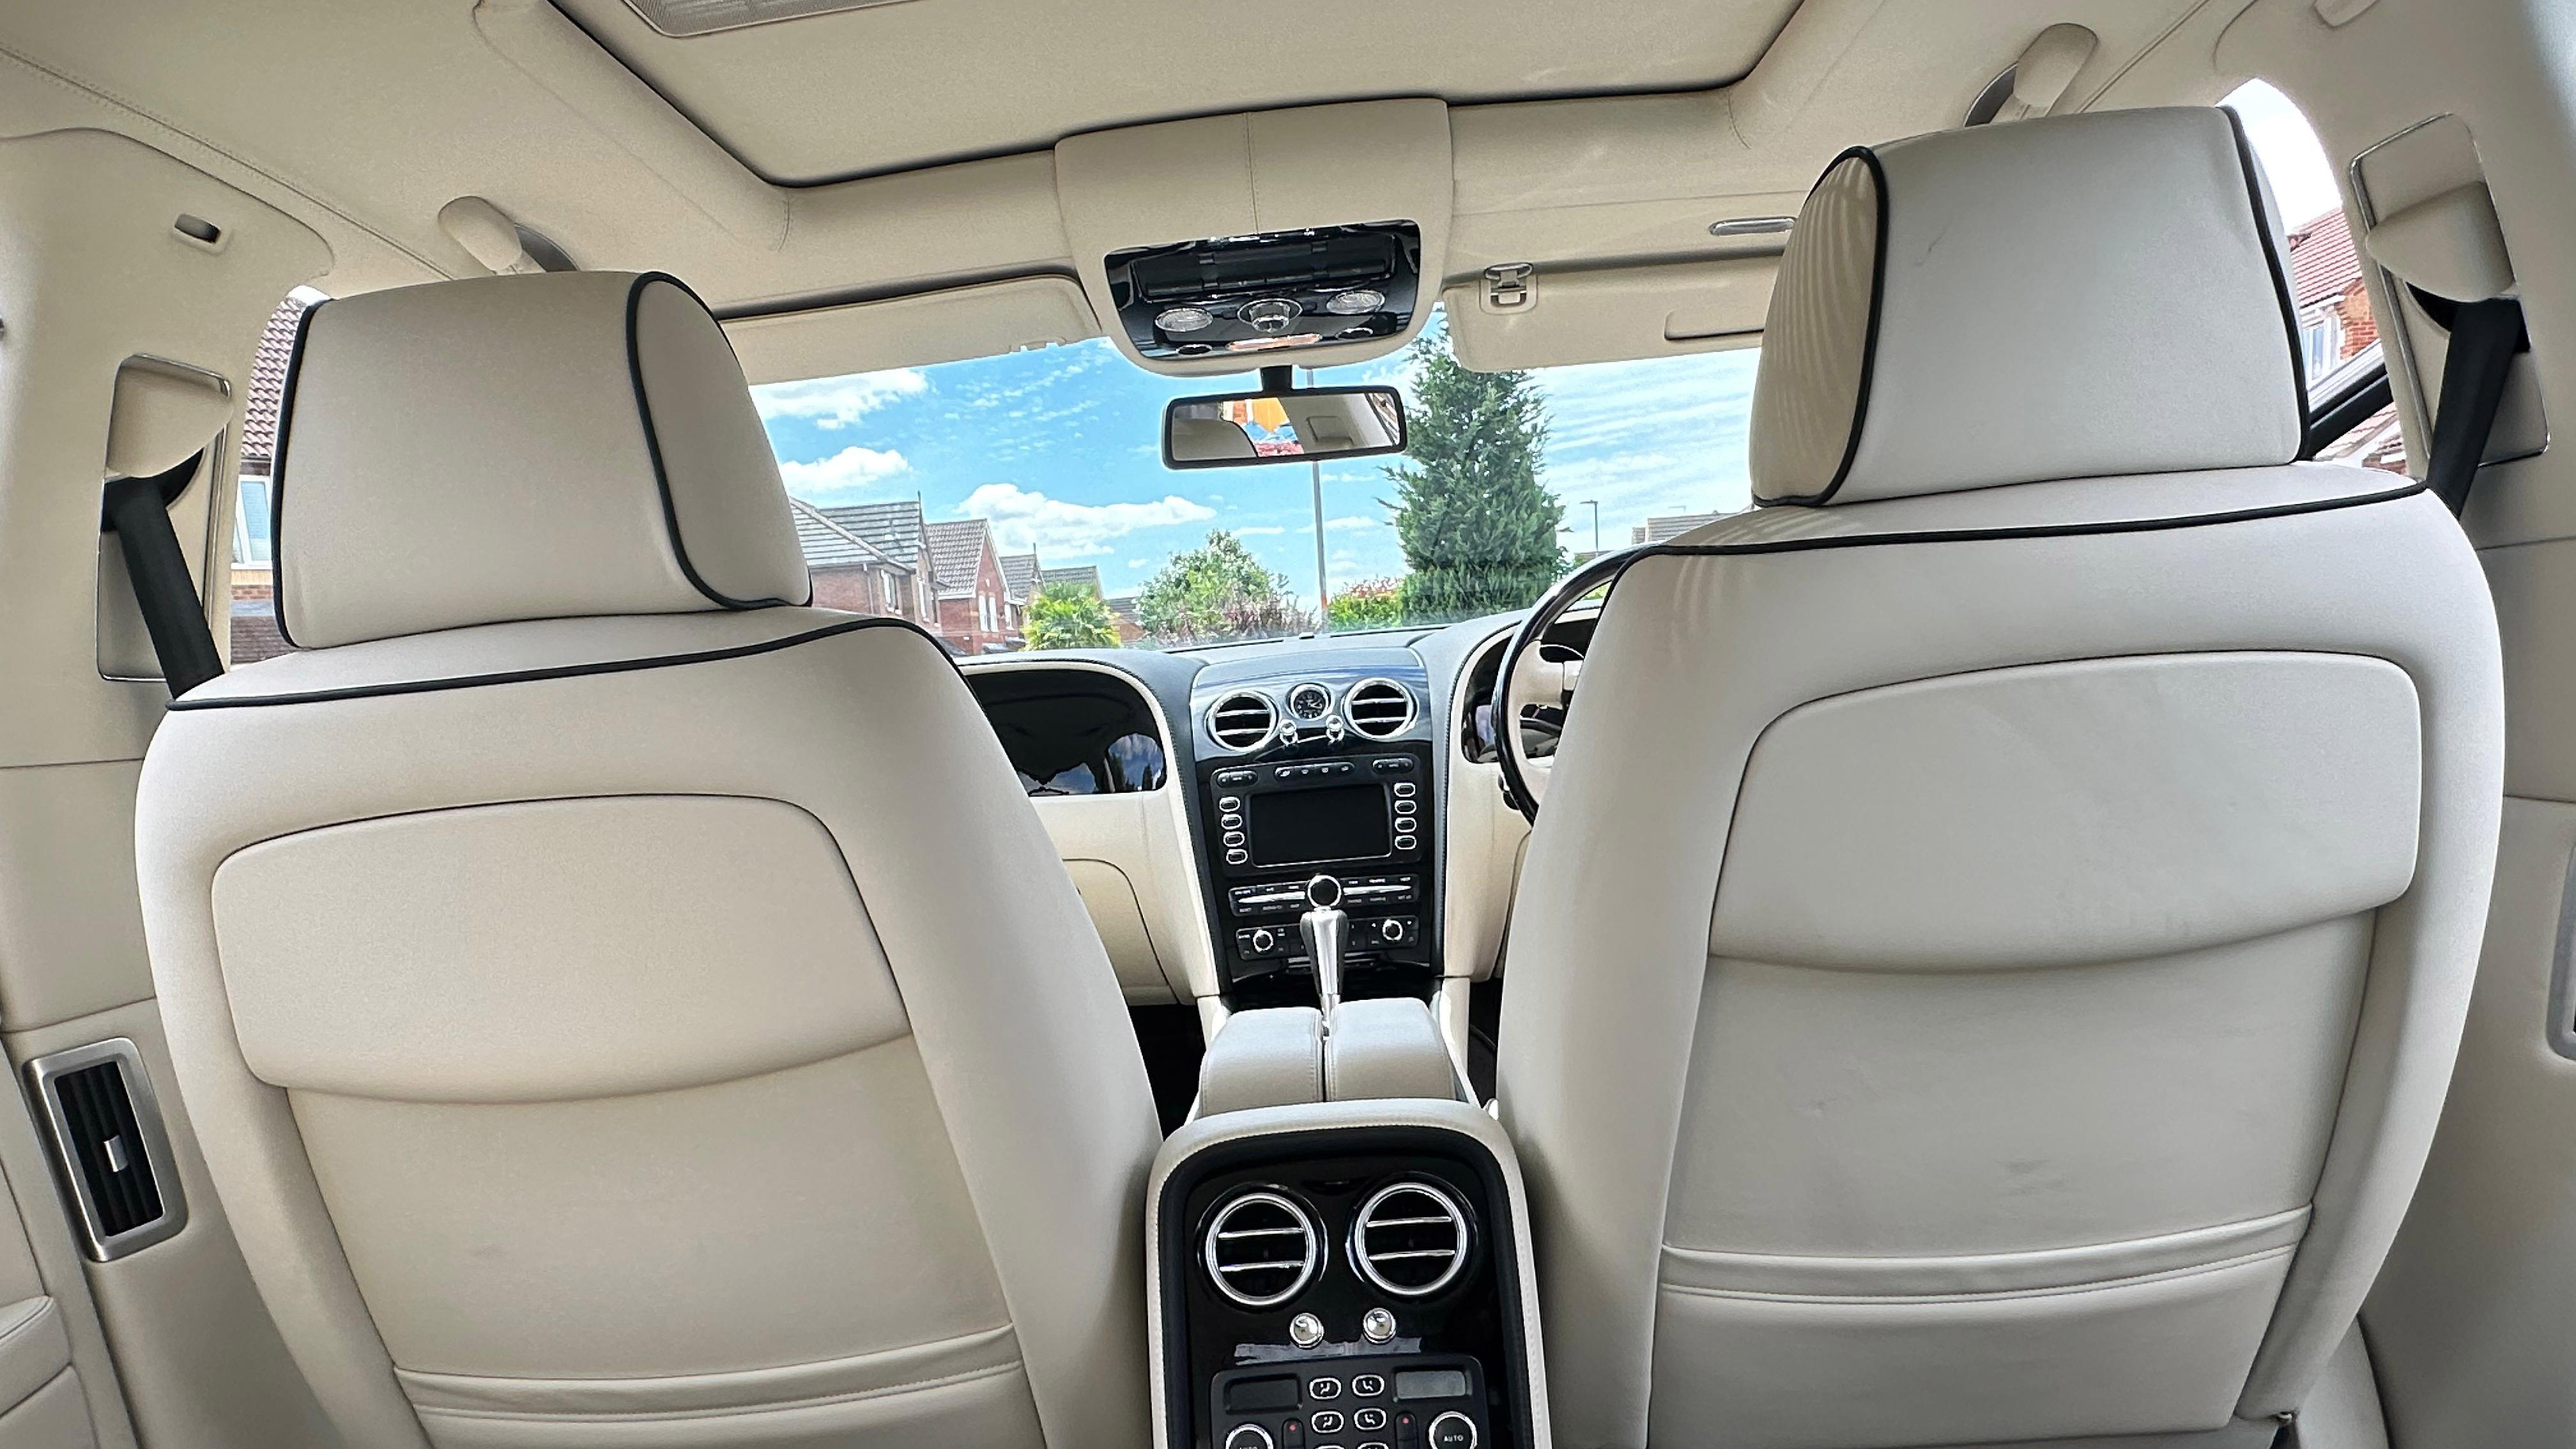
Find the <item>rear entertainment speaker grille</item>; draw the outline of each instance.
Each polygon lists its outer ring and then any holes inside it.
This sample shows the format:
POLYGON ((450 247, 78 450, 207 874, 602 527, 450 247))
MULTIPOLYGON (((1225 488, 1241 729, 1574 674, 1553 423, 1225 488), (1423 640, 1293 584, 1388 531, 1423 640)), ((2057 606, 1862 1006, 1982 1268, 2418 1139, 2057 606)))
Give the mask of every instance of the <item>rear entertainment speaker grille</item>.
POLYGON ((1251 750, 1269 740, 1277 721, 1276 710, 1267 697, 1249 691, 1230 695, 1218 701, 1209 714, 1209 732, 1216 742, 1237 750, 1251 750))
POLYGON ((1415 703, 1410 692, 1393 680, 1369 678, 1352 687, 1345 701, 1345 713, 1352 728, 1373 738, 1390 738, 1400 733, 1412 723, 1415 703))
POLYGON ((1266 1309, 1285 1304, 1306 1288, 1320 1266, 1323 1239, 1312 1216, 1302 1205, 1279 1193, 1256 1188, 1228 1200, 1208 1221, 1202 1255, 1213 1285, 1228 1299, 1245 1308, 1266 1309))
POLYGON ((1425 1181, 1412 1180, 1386 1186, 1365 1200, 1353 1222, 1349 1243, 1352 1266, 1363 1278, 1381 1290, 1402 1298, 1422 1298, 1438 1292, 1457 1279, 1468 1261, 1469 1235, 1467 1215, 1446 1189, 1425 1181))

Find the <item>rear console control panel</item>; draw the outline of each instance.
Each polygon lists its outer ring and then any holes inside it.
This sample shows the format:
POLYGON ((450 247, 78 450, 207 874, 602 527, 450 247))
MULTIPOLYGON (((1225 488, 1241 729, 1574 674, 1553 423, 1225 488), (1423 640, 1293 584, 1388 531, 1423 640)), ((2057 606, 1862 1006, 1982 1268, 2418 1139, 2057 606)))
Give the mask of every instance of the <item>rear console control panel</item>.
POLYGON ((1159 1387, 1168 1447, 1194 1449, 1546 1449, 1537 1411, 1534 1305, 1524 1301, 1525 1228, 1514 1220, 1516 1170, 1490 1121, 1464 1104, 1422 1104, 1424 1112, 1457 1110, 1474 1128, 1392 1122, 1274 1130, 1192 1146, 1191 1131, 1220 1132, 1224 1116, 1203 1119, 1167 1144, 1155 1191, 1159 1387))

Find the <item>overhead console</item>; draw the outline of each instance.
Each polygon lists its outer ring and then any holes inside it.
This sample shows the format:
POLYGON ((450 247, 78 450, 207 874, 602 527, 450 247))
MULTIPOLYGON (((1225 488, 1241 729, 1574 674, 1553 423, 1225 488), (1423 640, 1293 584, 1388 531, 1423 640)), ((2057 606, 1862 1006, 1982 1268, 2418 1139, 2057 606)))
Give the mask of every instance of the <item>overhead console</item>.
POLYGON ((1398 348, 1420 330, 1442 270, 1453 194, 1448 109, 1438 100, 1418 99, 1309 107, 1150 125, 1069 137, 1054 151, 1058 195, 1069 248, 1092 306, 1124 353, 1150 370, 1181 375, 1243 371, 1265 363, 1326 367, 1367 360, 1398 348))
POLYGON ((1131 249, 1108 258, 1107 275, 1127 342, 1147 358, 1185 358, 1295 351, 1330 341, 1366 341, 1403 335, 1410 327, 1419 293, 1420 229, 1408 220, 1195 241, 1166 247, 1131 249))

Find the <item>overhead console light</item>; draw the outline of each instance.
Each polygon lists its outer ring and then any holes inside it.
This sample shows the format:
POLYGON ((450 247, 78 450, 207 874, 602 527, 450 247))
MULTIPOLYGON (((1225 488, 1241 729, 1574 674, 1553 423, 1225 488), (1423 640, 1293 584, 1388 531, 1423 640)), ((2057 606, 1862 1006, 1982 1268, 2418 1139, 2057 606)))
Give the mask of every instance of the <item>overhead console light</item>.
POLYGON ((1412 321, 1419 289, 1421 246, 1419 229, 1412 221, 1388 221, 1203 240, 1114 252, 1104 262, 1123 329, 1138 352, 1147 358, 1190 358, 1228 353, 1281 352, 1324 343, 1401 336, 1412 321))
POLYGON ((631 10, 665 37, 684 38, 770 23, 842 12, 879 8, 908 0, 626 0, 631 10))

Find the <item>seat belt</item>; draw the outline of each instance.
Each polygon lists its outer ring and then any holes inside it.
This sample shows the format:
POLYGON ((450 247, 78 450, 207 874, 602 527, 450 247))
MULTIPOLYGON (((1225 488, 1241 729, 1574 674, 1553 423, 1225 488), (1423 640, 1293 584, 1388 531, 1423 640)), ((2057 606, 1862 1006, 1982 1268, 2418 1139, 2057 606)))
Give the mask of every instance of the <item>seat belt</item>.
POLYGON ((174 698, 223 673, 223 663, 205 616, 204 603, 167 513, 167 504, 185 488, 206 457, 202 450, 166 472, 143 478, 114 477, 105 486, 102 531, 116 533, 132 589, 169 691, 174 698))
POLYGON ((2457 517, 2463 512, 2485 452, 2509 375, 2512 358, 2524 343, 2524 317, 2518 302, 2509 297, 2459 304, 2452 322, 2426 477, 2428 487, 2457 517))

